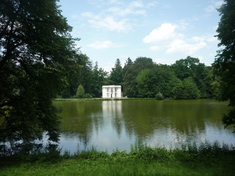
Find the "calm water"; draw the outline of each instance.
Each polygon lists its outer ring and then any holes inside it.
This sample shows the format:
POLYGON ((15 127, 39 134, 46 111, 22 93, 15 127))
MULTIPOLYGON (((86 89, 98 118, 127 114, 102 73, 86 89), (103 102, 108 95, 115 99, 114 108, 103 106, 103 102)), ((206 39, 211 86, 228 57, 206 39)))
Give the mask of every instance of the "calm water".
POLYGON ((198 143, 207 141, 212 143, 217 141, 221 144, 235 145, 235 136, 231 129, 225 129, 221 121, 222 116, 221 114, 226 112, 227 108, 227 103, 223 103, 212 100, 180 100, 176 101, 172 100, 167 101, 145 100, 135 100, 127 101, 56 101, 55 105, 64 109, 60 115, 62 116, 62 122, 61 126, 62 134, 60 140, 60 146, 64 150, 69 150, 70 152, 74 152, 78 149, 88 149, 93 146, 98 150, 107 151, 110 153, 117 149, 129 151, 132 144, 134 144, 137 139, 141 139, 150 146, 157 147, 175 148, 189 141, 194 141, 198 143))

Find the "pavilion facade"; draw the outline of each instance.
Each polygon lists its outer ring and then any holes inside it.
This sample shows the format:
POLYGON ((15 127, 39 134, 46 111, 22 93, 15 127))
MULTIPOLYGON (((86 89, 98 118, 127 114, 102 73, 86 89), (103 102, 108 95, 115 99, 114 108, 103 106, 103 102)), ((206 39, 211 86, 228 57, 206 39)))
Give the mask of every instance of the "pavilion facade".
POLYGON ((121 98, 122 96, 121 89, 121 85, 103 85, 102 88, 102 98, 121 98))

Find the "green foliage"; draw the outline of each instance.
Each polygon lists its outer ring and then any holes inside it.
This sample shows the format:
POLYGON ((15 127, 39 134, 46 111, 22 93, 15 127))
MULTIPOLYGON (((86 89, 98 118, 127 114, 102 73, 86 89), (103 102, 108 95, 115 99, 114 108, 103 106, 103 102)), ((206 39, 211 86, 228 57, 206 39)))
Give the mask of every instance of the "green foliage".
POLYGON ((156 99, 159 100, 163 100, 164 99, 164 95, 160 92, 159 91, 156 95, 156 99))
POLYGON ((77 89, 76 96, 78 98, 83 98, 85 94, 85 91, 82 85, 79 85, 77 89))
POLYGON ((113 67, 112 70, 112 71, 110 75, 110 84, 115 85, 121 85, 123 81, 123 71, 120 60, 118 59, 117 58, 115 65, 114 69, 113 67))
POLYGON ((235 42, 235 32, 234 34, 235 26, 234 20, 235 16, 235 10, 234 12, 235 5, 235 1, 231 0, 225 0, 224 3, 218 11, 220 12, 221 17, 217 31, 218 35, 217 36, 220 41, 219 45, 221 48, 218 52, 218 54, 213 65, 214 72, 217 80, 218 80, 219 90, 218 100, 224 101, 229 100, 229 105, 231 108, 227 115, 224 116, 223 122, 224 122, 226 126, 231 125, 235 125, 235 83, 235 48, 234 50, 235 42))
POLYGON ((153 97, 153 92, 151 91, 150 93, 150 86, 152 85, 147 84, 151 82, 150 74, 150 70, 148 69, 144 69, 146 70, 141 71, 138 75, 136 79, 138 91, 138 95, 140 98, 144 98, 145 97, 149 98, 153 97))
POLYGON ((193 78, 189 77, 187 79, 186 77, 183 81, 183 96, 184 98, 182 99, 198 99, 200 96, 200 91, 198 89, 196 84, 193 80, 193 78))
POLYGON ((149 69, 144 70, 139 73, 137 77, 137 85, 139 96, 139 97, 143 98, 146 97, 151 98, 155 98, 157 93, 161 92, 166 96, 170 97, 171 96, 171 92, 170 81, 173 75, 172 74, 168 68, 163 65, 155 65, 151 70, 149 69))
POLYGON ((52 101, 60 91, 73 71, 73 66, 75 62, 74 57, 76 53, 74 46, 75 39, 70 36, 71 27, 67 23, 66 19, 61 15, 61 11, 59 10, 55 0, 30 0, 1 0, 0 13, 0 46, 1 50, 0 55, 0 117, 4 119, 0 126, 0 141, 10 141, 13 146, 18 141, 29 143, 36 139, 41 139, 44 131, 48 136, 49 141, 58 141, 59 133, 59 118, 57 115, 57 109, 52 105, 52 101))
POLYGON ((195 82, 197 87, 200 92, 199 93, 199 97, 205 98, 211 95, 210 86, 211 85, 208 85, 205 79, 208 75, 210 71, 210 69, 203 64, 199 62, 199 59, 188 56, 186 59, 181 59, 175 62, 176 63, 172 65, 172 69, 174 70, 176 76, 182 81, 187 78, 190 77, 194 80, 192 81, 195 82))
POLYGON ((76 92, 79 85, 82 84, 87 93, 91 94, 92 95, 93 94, 92 90, 94 89, 92 87, 93 79, 92 64, 88 56, 84 55, 86 54, 78 53, 80 54, 75 54, 73 57, 74 62, 71 68, 70 73, 72 70, 72 74, 71 75, 64 86, 63 90, 60 92, 59 96, 63 97, 64 98, 70 98, 76 95, 76 92))
POLYGON ((57 151, 44 151, 41 153, 36 153, 28 155, 5 157, 0 158, 0 175, 26 175, 100 175, 104 176, 115 175, 176 175, 180 176, 187 175, 206 175, 210 176, 217 175, 234 175, 234 158, 235 154, 234 150, 229 149, 225 146, 221 146, 216 143, 213 145, 206 143, 202 144, 198 147, 193 144, 187 144, 181 147, 183 149, 168 150, 164 148, 152 148, 140 141, 137 141, 132 147, 130 153, 126 153, 125 151, 115 151, 111 154, 107 154, 106 152, 98 151, 93 148, 91 150, 79 151, 73 155, 67 152, 59 156, 57 151))
POLYGON ((137 81, 136 79, 139 73, 143 70, 152 68, 154 65, 154 64, 151 58, 143 57, 137 57, 133 64, 129 57, 126 64, 125 63, 124 72, 124 81, 123 86, 124 92, 124 96, 127 96, 131 98, 135 97, 135 98, 139 96, 138 93, 137 85, 137 81))
POLYGON ((207 67, 203 64, 199 62, 199 59, 188 56, 186 59, 180 59, 174 64, 170 66, 166 65, 154 64, 150 58, 143 57, 137 58, 133 63, 129 57, 123 69, 124 80, 123 81, 123 86, 124 96, 139 98, 155 98, 156 94, 159 92, 163 93, 164 97, 168 98, 177 99, 189 99, 206 98, 210 97, 215 96, 216 92, 216 88, 212 88, 211 84, 215 81, 211 71, 211 67, 207 67))
POLYGON ((103 85, 107 85, 106 76, 107 78, 108 73, 103 70, 103 69, 98 67, 98 63, 97 61, 93 70, 92 92, 94 96, 98 98, 102 96, 102 87, 103 85))

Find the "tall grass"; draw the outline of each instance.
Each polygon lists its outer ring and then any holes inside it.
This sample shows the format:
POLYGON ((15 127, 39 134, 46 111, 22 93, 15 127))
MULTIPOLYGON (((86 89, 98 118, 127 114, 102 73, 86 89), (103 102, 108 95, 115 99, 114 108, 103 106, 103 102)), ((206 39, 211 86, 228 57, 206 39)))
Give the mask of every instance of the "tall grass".
POLYGON ((43 151, 25 156, 0 157, 0 175, 90 175, 114 176, 123 175, 170 175, 234 175, 235 152, 234 148, 216 143, 213 144, 205 143, 198 146, 194 143, 180 146, 181 148, 170 150, 163 148, 152 148, 148 146, 141 141, 137 141, 131 148, 130 152, 116 150, 111 154, 101 151, 97 151, 94 147, 89 150, 77 151, 74 155, 67 152, 62 153, 55 150, 49 151, 43 151))

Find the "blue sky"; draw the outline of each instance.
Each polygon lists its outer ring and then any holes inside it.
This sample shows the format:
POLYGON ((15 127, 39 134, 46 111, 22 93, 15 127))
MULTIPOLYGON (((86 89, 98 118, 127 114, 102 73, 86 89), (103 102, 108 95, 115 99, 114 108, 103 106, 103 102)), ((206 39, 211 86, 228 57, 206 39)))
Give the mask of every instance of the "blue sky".
POLYGON ((215 38, 217 28, 220 18, 218 11, 216 9, 222 5, 223 1, 219 0, 60 0, 59 4, 63 15, 67 18, 69 25, 73 26, 72 36, 82 39, 77 43, 77 47, 81 47, 80 51, 88 56, 93 63, 98 62, 99 67, 109 72, 114 65, 118 57, 123 66, 129 56, 133 61, 138 57, 151 57, 155 63, 167 64, 169 65, 180 59, 184 59, 188 56, 200 58, 200 62, 210 65, 213 63, 218 48, 217 46, 219 41, 215 38))

